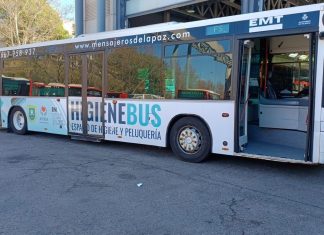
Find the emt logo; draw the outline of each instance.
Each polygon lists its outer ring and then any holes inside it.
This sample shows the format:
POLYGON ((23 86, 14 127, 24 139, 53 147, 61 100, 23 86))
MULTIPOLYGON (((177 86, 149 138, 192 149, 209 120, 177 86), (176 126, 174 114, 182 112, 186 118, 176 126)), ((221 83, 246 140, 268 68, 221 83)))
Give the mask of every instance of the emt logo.
POLYGON ((251 19, 249 22, 249 31, 250 33, 255 32, 259 32, 271 30, 278 30, 283 28, 283 26, 282 22, 283 16, 269 16, 271 17, 266 17, 254 19, 251 19))

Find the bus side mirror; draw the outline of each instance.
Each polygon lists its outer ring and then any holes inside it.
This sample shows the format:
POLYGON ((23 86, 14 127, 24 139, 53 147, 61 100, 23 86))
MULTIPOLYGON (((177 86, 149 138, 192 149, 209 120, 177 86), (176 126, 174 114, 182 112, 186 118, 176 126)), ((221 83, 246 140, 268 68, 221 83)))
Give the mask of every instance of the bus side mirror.
POLYGON ((324 32, 320 32, 319 34, 319 38, 322 40, 324 40, 324 32))

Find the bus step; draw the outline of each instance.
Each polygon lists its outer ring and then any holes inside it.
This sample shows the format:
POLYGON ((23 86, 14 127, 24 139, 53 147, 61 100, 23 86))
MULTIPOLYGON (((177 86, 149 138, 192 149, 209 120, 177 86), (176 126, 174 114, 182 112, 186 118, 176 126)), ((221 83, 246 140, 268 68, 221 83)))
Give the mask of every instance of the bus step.
POLYGON ((86 141, 93 142, 101 142, 103 139, 103 137, 99 136, 83 135, 71 135, 71 139, 74 140, 86 141))

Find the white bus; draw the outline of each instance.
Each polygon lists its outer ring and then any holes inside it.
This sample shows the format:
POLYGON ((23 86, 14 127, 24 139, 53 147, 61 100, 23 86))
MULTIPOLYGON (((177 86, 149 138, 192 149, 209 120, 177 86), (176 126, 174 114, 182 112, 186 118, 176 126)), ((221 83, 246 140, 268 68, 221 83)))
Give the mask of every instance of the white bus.
POLYGON ((1 127, 21 135, 29 131, 44 132, 71 136, 76 139, 117 141, 165 147, 170 146, 176 155, 188 162, 201 162, 210 153, 298 163, 324 164, 324 121, 323 84, 324 40, 324 3, 306 6, 183 23, 166 24, 93 34, 66 40, 45 42, 0 49, 1 65, 0 91, 1 127), (212 98, 205 92, 217 95, 212 98), (48 84, 61 84, 54 87, 48 84), (141 99, 136 98, 140 93, 141 99))

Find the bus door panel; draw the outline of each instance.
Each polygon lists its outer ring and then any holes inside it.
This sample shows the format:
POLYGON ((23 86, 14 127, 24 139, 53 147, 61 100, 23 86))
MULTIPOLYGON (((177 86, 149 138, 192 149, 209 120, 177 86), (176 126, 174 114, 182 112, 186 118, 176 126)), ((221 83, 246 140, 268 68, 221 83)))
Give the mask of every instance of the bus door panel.
MULTIPOLYGON (((3 84, 2 75, 0 77, 0 129, 2 126, 2 116, 1 118, 2 112, 3 102, 1 96, 3 96, 3 84)), ((3 61, 0 61, 0 68, 1 74, 3 74, 3 61)))
POLYGON ((103 91, 102 87, 103 81, 103 66, 104 52, 99 52, 97 53, 88 53, 86 59, 87 63, 87 67, 86 86, 87 87, 86 92, 87 102, 86 100, 87 108, 87 134, 90 135, 100 136, 104 137, 103 124, 103 103, 104 105, 103 98, 103 91))
MULTIPOLYGON (((0 129, 2 126, 2 118, 1 117, 2 113, 1 115, 2 111, 2 107, 3 103, 2 105, 2 100, 1 96, 3 95, 2 92, 2 76, 0 76, 0 129)), ((2 72, 1 68, 1 64, 0 67, 1 72, 2 72)))
POLYGON ((68 83, 69 113, 69 134, 75 134, 91 136, 103 137, 103 98, 102 94, 103 64, 104 52, 97 52, 95 53, 85 53, 69 56, 69 79, 68 83))
POLYGON ((70 55, 68 58, 68 96, 68 129, 69 133, 74 134, 83 134, 82 109, 82 98, 81 94, 82 72, 82 59, 81 55, 70 55), (78 86, 77 88, 77 84, 79 84, 78 86))
POLYGON ((246 144, 248 143, 248 128, 247 124, 248 118, 248 104, 249 96, 248 98, 249 90, 250 73, 251 63, 251 55, 253 46, 253 42, 249 40, 244 40, 241 44, 241 54, 242 52, 241 61, 241 66, 240 73, 239 77, 240 81, 239 114, 239 144, 241 148, 246 144))
POLYGON ((313 162, 318 163, 324 164, 324 86, 323 82, 324 76, 324 8, 320 15, 320 22, 319 33, 317 53, 317 65, 316 82, 317 84, 315 88, 316 90, 315 103, 314 126, 314 130, 313 153, 313 162), (318 111, 321 106, 321 115, 318 111), (317 121, 320 120, 320 123, 317 121), (318 118, 319 116, 320 114, 320 118, 318 118))

